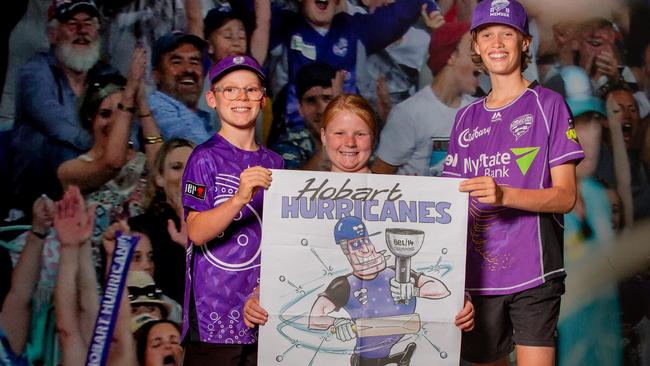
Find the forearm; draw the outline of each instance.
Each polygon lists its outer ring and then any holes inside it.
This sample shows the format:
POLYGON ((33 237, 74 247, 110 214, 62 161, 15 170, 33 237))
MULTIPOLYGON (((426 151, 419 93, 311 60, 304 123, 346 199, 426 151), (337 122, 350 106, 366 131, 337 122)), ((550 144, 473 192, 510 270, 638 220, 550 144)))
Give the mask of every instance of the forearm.
POLYGON ((31 313, 31 295, 38 280, 40 269, 40 262, 44 240, 37 237, 30 232, 27 236, 25 245, 17 264, 12 273, 11 287, 1 307, 2 311, 0 314, 0 326, 7 336, 10 345, 13 351, 18 355, 22 354, 29 334, 29 325, 31 313))
POLYGON ((187 218, 187 227, 189 239, 196 245, 202 245, 213 239, 222 232, 229 226, 233 219, 241 210, 245 204, 237 196, 233 196, 218 206, 209 210, 200 212, 194 211, 189 214, 187 218))
POLYGON ((563 187, 554 187, 543 189, 524 189, 501 186, 503 193, 503 206, 533 212, 556 213, 568 213, 573 207, 575 203, 576 197, 575 189, 571 190, 563 187))
POLYGON ((376 174, 394 174, 397 172, 398 168, 397 166, 394 166, 387 163, 382 160, 381 158, 377 157, 374 161, 371 168, 371 171, 376 174))
POLYGON ((203 16, 202 5, 200 0, 185 0, 185 11, 187 19, 187 29, 188 33, 193 34, 199 37, 203 38, 203 16))
MULTIPOLYGON (((146 109, 140 111, 140 115, 145 116, 140 118, 140 122, 142 129, 143 136, 148 137, 154 137, 161 136, 161 132, 155 120, 151 114, 150 110, 147 105, 146 109)), ((144 146, 146 158, 147 166, 149 172, 153 172, 155 169, 155 160, 158 153, 162 145, 162 142, 154 143, 146 143, 146 141, 144 146)))
MULTIPOLYGON (((127 163, 127 155, 129 147, 128 143, 129 141, 133 116, 130 112, 117 109, 116 112, 116 117, 112 124, 109 134, 107 147, 101 159, 105 165, 112 169, 119 170, 127 163)), ((126 102, 122 97, 122 104, 128 107, 133 107, 132 102, 126 102)), ((127 100, 132 100, 132 98, 128 98, 127 100)))
POLYGON ((90 239, 79 248, 79 270, 77 278, 79 286, 79 293, 83 295, 79 297, 80 317, 80 329, 82 338, 85 344, 89 345, 98 311, 99 309, 99 297, 97 291, 97 281, 95 268, 92 261, 91 244, 90 239))
POLYGON ((83 348, 83 343, 80 336, 80 332, 78 316, 78 299, 76 278, 78 270, 78 248, 61 245, 59 267, 55 285, 54 300, 56 320, 56 327, 60 337, 64 358, 66 358, 66 353, 71 352, 70 357, 73 357, 74 350, 83 348))
POLYGON ((90 162, 75 158, 67 161, 60 165, 57 171, 57 175, 60 182, 65 190, 70 185, 74 185, 79 187, 81 191, 88 192, 96 189, 112 179, 118 174, 120 169, 115 169, 110 167, 101 159, 90 161, 90 162))
POLYGON ((122 295, 117 321, 114 330, 112 338, 112 342, 109 353, 107 365, 126 366, 137 366, 136 350, 133 336, 131 332, 131 307, 128 298, 128 289, 125 288, 122 295))
POLYGON ((313 306, 310 312, 309 317, 309 329, 322 330, 327 329, 334 324, 335 318, 328 315, 330 313, 335 310, 334 304, 328 299, 322 296, 319 296, 313 306))
POLYGON ((271 16, 271 7, 270 0, 255 0, 255 8, 256 26, 254 31, 252 32, 250 46, 250 54, 256 59, 260 65, 264 64, 268 52, 270 32, 271 16))

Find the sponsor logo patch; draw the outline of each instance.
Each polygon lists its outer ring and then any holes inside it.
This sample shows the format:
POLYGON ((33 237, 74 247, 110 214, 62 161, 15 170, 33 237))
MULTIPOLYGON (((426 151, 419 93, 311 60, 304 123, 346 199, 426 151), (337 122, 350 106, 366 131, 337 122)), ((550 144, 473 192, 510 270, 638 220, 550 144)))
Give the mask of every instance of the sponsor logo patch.
POLYGON ((509 17, 510 15, 510 11, 509 6, 510 4, 508 0, 494 0, 491 2, 490 15, 491 16, 509 17))
POLYGON ((501 121, 502 117, 501 113, 499 112, 494 112, 491 118, 491 122, 496 122, 501 121))
POLYGON ((195 198, 202 200, 205 198, 205 187, 206 186, 197 184, 190 182, 185 183, 185 188, 184 193, 189 195, 195 198))
POLYGON ((491 127, 480 129, 477 127, 472 130, 468 129, 463 130, 458 137, 458 143, 461 147, 466 148, 470 145, 471 142, 485 135, 490 135, 491 127))
POLYGON ((524 147, 522 148, 512 148, 510 149, 513 153, 517 157, 516 162, 522 173, 525 176, 537 155, 541 147, 524 147))

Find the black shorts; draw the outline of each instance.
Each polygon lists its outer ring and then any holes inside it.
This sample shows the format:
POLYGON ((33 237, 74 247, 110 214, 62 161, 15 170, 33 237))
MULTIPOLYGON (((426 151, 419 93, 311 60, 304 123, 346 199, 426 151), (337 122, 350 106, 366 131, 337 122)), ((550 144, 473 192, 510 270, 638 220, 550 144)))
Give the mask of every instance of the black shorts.
POLYGON ((257 344, 234 345, 232 344, 215 344, 199 342, 187 342, 184 346, 185 349, 183 366, 203 365, 238 366, 252 366, 257 365, 257 344))
POLYGON ((465 361, 476 363, 486 363, 498 360, 508 355, 514 348, 515 344, 526 346, 549 347, 554 347, 556 343, 558 318, 560 310, 560 299, 565 290, 563 278, 557 278, 549 281, 537 287, 507 295, 485 296, 473 296, 472 300, 475 310, 475 327, 472 331, 462 333, 461 356, 465 361))

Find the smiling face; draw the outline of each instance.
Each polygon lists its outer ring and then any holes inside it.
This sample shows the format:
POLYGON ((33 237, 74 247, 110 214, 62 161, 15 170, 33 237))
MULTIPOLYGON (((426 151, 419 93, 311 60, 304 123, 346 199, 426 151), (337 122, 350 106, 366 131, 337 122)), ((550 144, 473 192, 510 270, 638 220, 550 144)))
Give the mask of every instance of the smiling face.
POLYGON ((372 131, 366 122, 357 115, 351 112, 343 110, 337 113, 321 130, 321 140, 327 154, 332 164, 331 171, 355 173, 362 172, 369 173, 368 161, 371 156, 374 138, 372 131))
POLYGON ((247 47, 246 31, 244 25, 240 19, 230 19, 224 23, 221 27, 211 33, 207 40, 208 44, 208 51, 212 57, 212 61, 215 63, 230 55, 236 55, 245 54, 247 47))
POLYGON ((203 86, 203 69, 201 51, 193 45, 188 43, 184 43, 175 49, 161 56, 159 63, 154 69, 152 74, 159 90, 169 95, 185 104, 191 109, 195 108, 203 86))
POLYGON ((99 27, 99 23, 98 19, 84 12, 79 12, 66 21, 59 24, 58 27, 49 34, 50 41, 54 46, 55 53, 60 62, 67 67, 78 72, 83 72, 87 71, 98 61, 100 54, 99 27))
POLYGON ((245 89, 254 88, 262 88, 261 82, 259 78, 254 72, 244 69, 240 69, 231 72, 225 75, 212 86, 212 90, 206 93, 206 98, 208 106, 216 110, 220 118, 222 126, 222 130, 231 128, 242 129, 254 128, 257 116, 265 104, 266 98, 264 95, 261 100, 255 101, 251 100, 245 89), (239 95, 233 100, 226 99, 224 95, 226 90, 231 90, 239 88, 239 95))
POLYGON ((476 40, 473 45, 475 53, 481 57, 483 64, 490 74, 495 75, 510 75, 514 73, 520 73, 522 69, 522 52, 526 52, 530 43, 530 38, 525 37, 516 29, 505 25, 496 24, 486 26, 477 32, 476 40))
POLYGON ((182 349, 180 345, 180 334, 174 326, 168 323, 161 323, 153 326, 149 332, 147 338, 144 362, 143 366, 179 365, 182 363, 182 349))
POLYGON ((303 0, 302 3, 303 14, 310 24, 315 27, 329 27, 336 12, 337 5, 340 0, 303 0))
POLYGON ((372 242, 369 238, 365 237, 351 240, 347 242, 349 254, 347 256, 350 263, 353 269, 353 274, 361 278, 365 277, 372 276, 386 268, 386 262, 384 257, 381 253, 377 252, 372 242))

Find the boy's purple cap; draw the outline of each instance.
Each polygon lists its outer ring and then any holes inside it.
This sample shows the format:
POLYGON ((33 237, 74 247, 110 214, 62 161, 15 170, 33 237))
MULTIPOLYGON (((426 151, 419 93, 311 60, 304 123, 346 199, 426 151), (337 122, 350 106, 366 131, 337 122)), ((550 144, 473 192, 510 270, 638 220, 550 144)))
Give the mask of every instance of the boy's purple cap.
POLYGON ((471 25, 471 31, 475 31, 480 27, 487 24, 501 24, 513 27, 525 35, 530 36, 529 32, 527 15, 523 5, 516 0, 483 0, 478 3, 473 13, 471 25))
POLYGON ((209 77, 211 84, 227 74, 238 69, 246 69, 256 73, 264 82, 265 76, 261 67, 254 58, 246 55, 232 55, 224 58, 210 68, 209 77))

